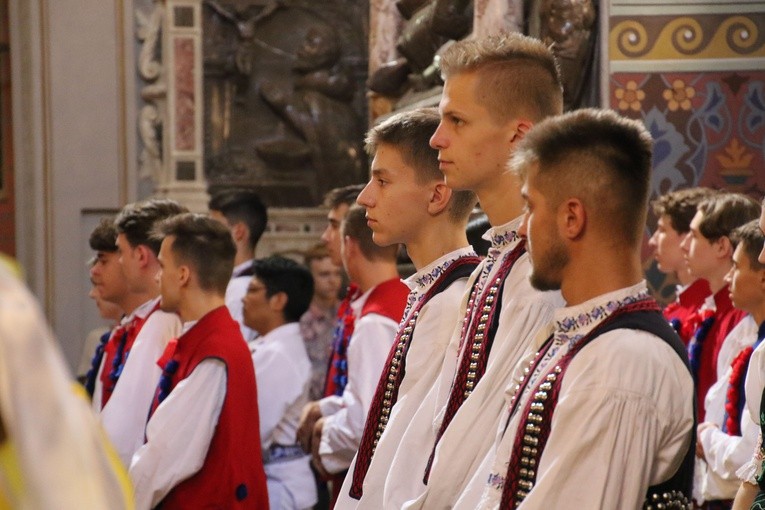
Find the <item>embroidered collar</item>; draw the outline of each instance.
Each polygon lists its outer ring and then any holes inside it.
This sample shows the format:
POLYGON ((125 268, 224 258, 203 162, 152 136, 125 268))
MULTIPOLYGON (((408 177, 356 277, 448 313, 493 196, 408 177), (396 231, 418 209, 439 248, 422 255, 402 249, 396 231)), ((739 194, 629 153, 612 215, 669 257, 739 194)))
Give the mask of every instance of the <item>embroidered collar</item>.
POLYGON ((486 240, 491 242, 491 246, 490 250, 501 250, 513 243, 519 240, 519 236, 517 235, 517 231, 520 226, 523 217, 518 217, 503 225, 490 228, 482 237, 486 240))
POLYGON ((413 292, 426 293, 429 288, 454 261, 462 257, 471 256, 476 256, 474 251, 470 245, 451 252, 434 261, 411 276, 403 281, 413 292))
POLYGON ((556 330, 555 332, 556 342, 567 342, 572 346, 620 307, 644 299, 649 296, 645 280, 635 285, 598 296, 590 300, 575 306, 562 308, 556 311, 554 317, 556 330))

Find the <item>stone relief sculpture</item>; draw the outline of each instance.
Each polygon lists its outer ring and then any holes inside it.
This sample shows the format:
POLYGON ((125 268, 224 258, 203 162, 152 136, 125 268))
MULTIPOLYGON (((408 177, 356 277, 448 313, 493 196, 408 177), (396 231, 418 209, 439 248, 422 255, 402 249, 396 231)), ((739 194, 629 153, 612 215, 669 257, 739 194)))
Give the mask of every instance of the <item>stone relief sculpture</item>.
POLYGON ((262 192, 269 205, 292 206, 317 205, 326 191, 334 187, 362 181, 366 175, 366 162, 361 143, 366 126, 358 99, 365 76, 357 72, 365 64, 363 27, 351 25, 364 17, 348 18, 348 8, 358 9, 354 2, 339 0, 318 5, 298 0, 256 1, 204 0, 205 142, 207 178, 212 189, 234 184, 250 186, 262 192), (356 75, 346 64, 356 62, 356 75), (338 22, 342 11, 345 26, 338 22))
POLYGON ((566 109, 599 104, 596 71, 597 4, 592 0, 467 0, 400 0, 395 4, 404 22, 396 43, 397 57, 379 65, 371 72, 368 85, 373 94, 387 98, 391 109, 396 109, 395 102, 407 104, 407 98, 416 97, 418 92, 429 90, 441 83, 437 64, 437 52, 452 40, 460 39, 471 33, 478 36, 505 31, 521 30, 552 45, 559 59, 564 79, 566 109))
POLYGON ((596 6, 593 0, 541 0, 538 4, 539 33, 531 33, 547 43, 552 44, 560 65, 564 81, 564 106, 568 110, 584 106, 593 106, 597 104, 597 98, 590 98, 592 89, 598 81, 594 78, 595 48, 597 33, 597 17, 596 6))
POLYGON ((162 126, 163 120, 161 112, 163 108, 162 103, 166 94, 166 85, 162 77, 162 64, 159 58, 161 31, 163 19, 163 7, 159 1, 155 1, 152 9, 148 14, 140 10, 136 10, 137 31, 136 35, 141 44, 138 60, 138 74, 145 83, 140 92, 144 103, 139 112, 138 123, 138 131, 142 147, 139 159, 139 177, 150 177, 157 181, 161 178, 162 164, 162 126))

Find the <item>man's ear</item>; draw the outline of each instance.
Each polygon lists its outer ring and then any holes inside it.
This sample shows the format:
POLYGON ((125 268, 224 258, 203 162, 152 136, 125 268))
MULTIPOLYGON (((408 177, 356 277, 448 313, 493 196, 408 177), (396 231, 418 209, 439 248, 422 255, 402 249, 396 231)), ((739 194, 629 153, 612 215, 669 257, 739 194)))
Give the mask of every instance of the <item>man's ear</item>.
POLYGON ((428 213, 433 216, 437 215, 447 209, 453 193, 452 189, 443 182, 439 182, 432 187, 430 196, 430 200, 428 204, 428 213))
POLYGON ((138 259, 139 267, 144 268, 148 266, 152 258, 156 259, 156 256, 152 250, 148 246, 143 244, 139 244, 134 250, 135 255, 138 259))
POLYGON ((712 242, 712 245, 718 258, 724 259, 728 260, 732 258, 733 254, 734 248, 730 240, 727 236, 722 236, 716 240, 712 242))
POLYGON ((572 240, 579 238, 583 235, 587 224, 587 215, 583 204, 580 199, 572 197, 564 200, 558 208, 558 221, 562 236, 567 239, 572 240))
POLYGON ((286 306, 288 302, 288 295, 284 292, 277 292, 269 298, 269 306, 272 311, 282 312, 286 306))
POLYGON ((531 129, 533 126, 533 122, 525 119, 518 119, 514 121, 515 124, 510 142, 514 145, 521 141, 531 129))
POLYGON ((241 242, 246 239, 248 233, 248 229, 244 222, 240 221, 232 225, 231 229, 230 229, 233 240, 237 243, 241 242))
POLYGON ((191 272, 189 266, 185 264, 181 264, 178 269, 180 287, 185 287, 189 284, 191 277, 191 272))

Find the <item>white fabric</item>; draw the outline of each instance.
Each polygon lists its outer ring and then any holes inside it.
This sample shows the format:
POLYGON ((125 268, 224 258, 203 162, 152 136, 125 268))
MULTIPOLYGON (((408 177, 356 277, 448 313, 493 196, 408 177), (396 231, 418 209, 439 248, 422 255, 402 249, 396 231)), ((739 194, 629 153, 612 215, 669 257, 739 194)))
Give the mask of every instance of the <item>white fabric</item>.
MULTIPOLYGON (((136 318, 145 319, 157 304, 159 297, 148 301, 139 306, 128 315, 123 316, 120 322, 119 326, 126 326, 136 318)), ((101 409, 103 390, 103 385, 100 376, 105 369, 104 365, 106 356, 104 355, 101 360, 97 374, 96 374, 93 397, 91 403, 94 412, 101 413, 101 409)), ((118 328, 116 327, 112 329, 109 341, 112 341, 112 338, 118 328)))
MULTIPOLYGON (((302 409, 308 401, 307 395, 311 372, 311 365, 300 332, 299 323, 293 322, 281 326, 260 337, 251 344, 251 349, 258 390, 258 402, 262 448, 265 453, 274 444, 285 446, 296 445, 296 433, 302 409)), ((274 497, 279 491, 268 491, 272 508, 290 507, 284 503, 294 504, 291 508, 301 509, 310 507, 318 501, 315 481, 309 465, 310 456, 283 462, 265 463, 265 471, 270 487, 275 487, 275 481, 289 494, 289 498, 283 495, 278 499, 274 497)))
MULTIPOLYGON (((444 413, 456 362, 460 333, 460 327, 455 331, 450 344, 452 364, 443 371, 450 377, 442 377, 439 388, 434 388, 436 399, 431 394, 420 410, 425 412, 414 420, 394 462, 396 466, 413 465, 416 475, 407 480, 403 473, 386 482, 384 501, 385 508, 438 508, 451 505, 462 491, 492 447, 494 437, 504 409, 503 392, 518 360, 527 353, 536 334, 551 321, 555 310, 564 304, 559 292, 540 292, 532 288, 529 281, 531 266, 529 256, 525 254, 518 259, 505 281, 499 323, 485 374, 467 400, 463 403, 439 442, 427 487, 422 483, 422 475, 444 413)), ((490 229, 485 237, 494 241, 486 260, 497 259, 514 248, 518 241, 498 246, 496 241, 515 231, 520 224, 520 217, 504 225, 490 229)), ((495 264, 488 276, 484 275, 479 287, 484 281, 492 282, 497 268, 495 264)), ((468 296, 463 299, 463 315, 468 296)))
MULTIPOLYGON (((258 337, 258 332, 244 325, 243 310, 243 304, 242 300, 246 294, 249 284, 253 276, 233 276, 230 280, 225 293, 225 304, 234 320, 240 325, 240 330, 245 341, 249 342, 258 337)), ((234 274, 237 274, 235 270, 234 274)))
MULTIPOLYGON (((648 486, 667 480, 676 472, 688 448, 693 420, 693 380, 687 369, 672 348, 656 336, 645 332, 619 329, 606 333, 581 350, 571 363, 563 379, 548 441, 539 463, 534 487, 518 508, 525 510, 559 508, 641 508, 648 486)), ((647 293, 644 281, 637 285, 606 294, 579 305, 556 312, 556 333, 553 345, 534 372, 517 408, 521 410, 531 397, 531 392, 539 378, 567 352, 574 341, 590 331, 608 315, 608 310, 597 318, 589 312, 600 306, 609 309, 607 305, 647 293), (561 324, 576 324, 564 334, 561 324), (584 314, 590 317, 586 322, 576 321, 584 314)), ((496 454, 489 457, 490 478, 480 471, 454 508, 497 508, 521 413, 514 412, 503 435, 501 426, 496 454)), ((516 368, 513 381, 519 380, 528 358, 516 368)), ((506 410, 515 387, 514 381, 506 394, 506 410)), ((541 334, 535 341, 539 344, 545 340, 541 334)))
POLYGON ((348 468, 359 446, 367 414, 384 364, 391 348, 398 326, 396 322, 382 315, 371 313, 359 318, 364 304, 375 286, 350 304, 357 318, 347 351, 348 381, 341 397, 333 396, 327 397, 319 401, 322 414, 325 418, 319 451, 322 463, 329 473, 337 473, 348 468))
MULTIPOLYGON (((168 341, 179 336, 182 328, 178 315, 157 310, 149 316, 137 336, 123 368, 122 373, 109 400, 100 415, 103 426, 116 448, 119 455, 126 467, 129 466, 134 453, 143 445, 147 418, 162 370, 156 363, 163 353, 168 341)), ((153 308, 159 297, 140 307, 149 305, 153 308)))
MULTIPOLYGON (((720 351, 719 359, 726 358, 729 362, 726 370, 718 374, 718 380, 709 389, 705 398, 705 420, 720 427, 706 429, 698 438, 704 449, 706 462, 697 458, 694 476, 694 497, 699 504, 704 501, 734 499, 741 482, 735 473, 750 460, 753 449, 756 443, 759 426, 752 419, 745 405, 741 418, 742 436, 730 436, 721 430, 726 416, 725 405, 732 369, 731 364, 740 351, 754 343, 757 337, 757 326, 752 317, 748 314, 726 337, 720 351)), ((750 361, 750 370, 763 370, 765 366, 752 365, 753 357, 750 361)), ((751 389, 761 396, 763 386, 751 389)))
POLYGON ((8 485, 6 478, 10 475, 0 462, 0 491, 11 507, 23 510, 68 510, 88 508, 118 509, 131 508, 129 483, 85 399, 84 394, 70 377, 66 363, 35 299, 20 281, 0 263, 0 413, 7 438, 0 449, 12 448, 12 456, 24 487, 20 493, 2 490, 8 485))
MULTIPOLYGON (((760 426, 760 406, 763 389, 765 386, 765 342, 762 342, 754 351, 750 360, 750 368, 747 373, 745 384, 747 414, 754 424, 758 427, 760 426)), ((762 454, 760 447, 762 439, 758 429, 758 439, 754 449, 754 454, 752 458, 740 468, 736 474, 740 480, 744 480, 756 485, 755 476, 761 472, 763 463, 762 454)))
POLYGON ((219 359, 209 358, 199 363, 191 373, 176 385, 166 398, 157 408, 146 426, 146 442, 133 456, 129 473, 134 485, 137 510, 148 510, 155 507, 175 486, 196 473, 202 468, 225 400, 227 376, 225 363, 219 359))
MULTIPOLYGON (((421 307, 411 338, 406 358, 406 371, 400 386, 397 401, 393 407, 384 432, 378 442, 364 485, 365 496, 359 501, 349 497, 356 457, 351 465, 338 498, 335 509, 374 507, 390 473, 391 463, 400 445, 400 440, 411 420, 439 376, 447 346, 459 316, 460 303, 467 283, 467 278, 457 280, 421 307)), ((405 281, 411 290, 408 301, 416 303, 429 292, 435 280, 425 278, 433 271, 461 257, 474 255, 472 248, 468 247, 451 252, 418 271, 405 281)))

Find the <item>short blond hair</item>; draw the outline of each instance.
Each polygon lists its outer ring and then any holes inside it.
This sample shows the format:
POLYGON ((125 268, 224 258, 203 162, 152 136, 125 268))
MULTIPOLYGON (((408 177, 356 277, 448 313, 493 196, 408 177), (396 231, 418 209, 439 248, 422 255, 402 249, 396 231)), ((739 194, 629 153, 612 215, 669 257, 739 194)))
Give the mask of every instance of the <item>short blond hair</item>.
POLYGON ((495 120, 505 122, 511 119, 523 117, 535 123, 549 116, 560 114, 563 110, 563 86, 559 66, 551 49, 538 39, 515 33, 459 41, 448 47, 440 58, 439 64, 443 78, 448 81, 450 77, 465 73, 476 73, 480 82, 478 89, 483 93, 478 99, 479 103, 486 107, 495 120))

